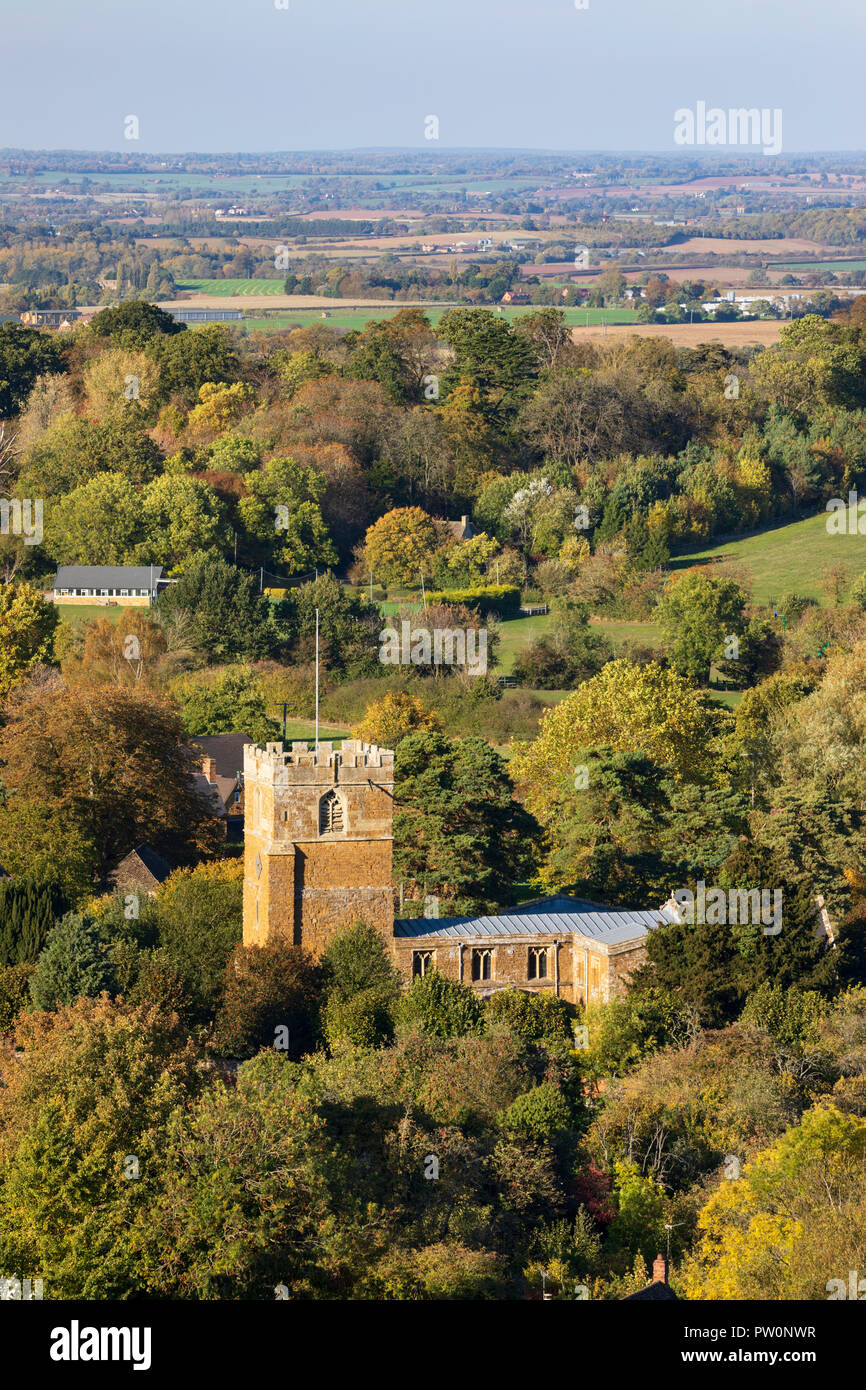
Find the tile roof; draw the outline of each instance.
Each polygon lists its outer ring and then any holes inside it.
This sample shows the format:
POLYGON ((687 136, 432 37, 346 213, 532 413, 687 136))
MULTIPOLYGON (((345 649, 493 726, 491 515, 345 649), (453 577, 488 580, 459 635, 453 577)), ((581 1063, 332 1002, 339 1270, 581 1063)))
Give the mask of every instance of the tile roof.
POLYGON ((113 884, 127 876, 140 866, 154 883, 163 883, 173 871, 171 865, 147 844, 140 844, 126 855, 106 876, 106 883, 113 884))
POLYGON ((254 742, 246 733, 228 733, 218 735, 196 736, 192 741, 197 748, 202 750, 206 756, 213 758, 218 776, 236 780, 238 773, 242 772, 244 764, 244 748, 254 742))
POLYGON ((574 934, 592 938, 613 945, 640 938, 660 923, 672 919, 668 907, 653 910, 613 908, 591 902, 563 897, 552 897, 525 904, 494 916, 397 919, 394 924, 394 936, 405 938, 443 937, 455 938, 574 934))

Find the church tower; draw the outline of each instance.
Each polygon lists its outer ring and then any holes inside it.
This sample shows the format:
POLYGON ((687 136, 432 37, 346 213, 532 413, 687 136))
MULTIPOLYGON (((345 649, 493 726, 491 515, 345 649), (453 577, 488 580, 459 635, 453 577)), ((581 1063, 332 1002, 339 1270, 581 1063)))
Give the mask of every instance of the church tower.
POLYGON ((264 944, 279 936, 320 956, 336 930, 362 918, 391 941, 393 933, 392 846, 394 752, 348 739, 337 752, 330 743, 320 743, 316 753, 304 743, 294 743, 288 753, 280 743, 246 746, 244 756, 245 855, 243 909, 243 943, 247 946, 264 944))

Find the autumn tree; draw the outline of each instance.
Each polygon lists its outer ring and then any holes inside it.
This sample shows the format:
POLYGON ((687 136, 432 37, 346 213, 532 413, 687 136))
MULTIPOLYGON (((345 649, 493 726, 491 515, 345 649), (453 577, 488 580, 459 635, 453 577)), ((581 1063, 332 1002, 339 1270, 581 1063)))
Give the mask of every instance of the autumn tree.
POLYGON ((401 739, 414 732, 428 730, 441 731, 441 721, 436 712, 425 707, 421 699, 402 691, 389 691, 368 706, 363 720, 351 730, 353 738, 388 749, 394 749, 401 739))
POLYGON ((713 763, 709 744, 720 716, 712 710, 705 697, 677 673, 653 662, 641 667, 623 659, 608 662, 600 672, 542 717, 539 736, 532 744, 518 744, 508 766, 529 809, 543 819, 546 807, 570 772, 575 776, 576 753, 582 748, 609 745, 614 751, 648 755, 662 765, 670 765, 678 779, 699 781, 710 773, 713 763))
POLYGON ((89 413, 101 421, 122 415, 128 410, 147 411, 155 401, 159 378, 159 370, 153 360, 143 352, 116 348, 101 353, 90 361, 84 373, 84 383, 89 413))
POLYGON ((772 1146, 761 1152, 736 1181, 723 1181, 708 1199, 699 1215, 699 1241, 695 1254, 686 1261, 683 1276, 687 1297, 694 1299, 821 1299, 850 1296, 848 1273, 851 1263, 852 1241, 862 1243, 866 1217, 862 1177, 866 1148, 866 1119, 840 1111, 831 1104, 815 1105, 772 1146))
POLYGON ((161 630, 151 619, 148 613, 139 609, 127 609, 117 623, 102 619, 86 625, 83 651, 80 661, 64 663, 64 670, 79 671, 91 679, 129 686, 155 684, 160 660, 166 650, 165 638, 161 630))
POLYGON ((273 1298, 275 1286, 284 1285, 290 1297, 309 1297, 314 1288, 328 1289, 327 1273, 320 1268, 322 1238, 329 1216, 324 1125, 313 1102, 296 1088, 294 1070, 284 1058, 271 1050, 240 1066, 235 1085, 215 1084, 191 1106, 176 1109, 165 1138, 171 1156, 163 1170, 161 1190, 149 1228, 140 1241, 141 1270, 148 1285, 164 1297, 253 1299, 273 1298))
POLYGON ((238 944, 230 957, 225 971, 223 1001, 215 1024, 215 1046, 225 1057, 247 1057, 264 1047, 278 1047, 296 1058, 311 1050, 318 1030, 318 1013, 324 979, 323 968, 302 948, 279 937, 263 946, 247 947, 238 944))
POLYGON ((429 578, 432 572, 432 557, 437 545, 437 532, 433 521, 420 507, 396 508, 387 513, 371 526, 366 534, 364 545, 364 566, 380 582, 416 587, 422 573, 429 578))
POLYGON ((6 787, 30 801, 44 803, 70 815, 87 838, 98 848, 98 868, 103 872, 142 840, 161 848, 170 857, 184 858, 215 843, 216 825, 191 783, 189 762, 183 747, 185 732, 176 712, 152 693, 117 686, 81 686, 23 690, 8 704, 6 724, 0 732, 0 755, 6 787))
POLYGON ((51 660, 53 640, 58 621, 58 614, 56 606, 44 600, 41 593, 29 583, 0 585, 0 700, 4 697, 20 679, 36 666, 51 660))
POLYGON ((175 1107, 185 1106, 200 1084, 193 1051, 180 1034, 176 1020, 145 1009, 133 1010, 83 999, 56 1012, 22 1015, 18 1025, 18 1050, 4 1054, 0 1092, 0 1267, 41 1277, 55 1298, 126 1298, 142 1290, 142 1269, 135 1242, 135 1230, 146 1231, 170 1150, 166 1123, 175 1107))

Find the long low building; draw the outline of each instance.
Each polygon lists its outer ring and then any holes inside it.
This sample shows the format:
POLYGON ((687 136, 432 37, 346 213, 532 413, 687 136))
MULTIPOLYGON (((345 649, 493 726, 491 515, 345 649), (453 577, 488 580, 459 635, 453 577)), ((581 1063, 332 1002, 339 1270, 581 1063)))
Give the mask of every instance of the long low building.
POLYGON ((459 982, 469 984, 485 995, 510 987, 551 992, 581 1007, 592 1000, 604 1001, 622 995, 631 973, 644 960, 646 937, 653 928, 673 918, 669 904, 655 910, 621 909, 561 896, 530 902, 496 916, 397 919, 394 923, 394 950, 398 966, 406 980, 426 974, 431 969, 459 982))
POLYGON ((91 566, 71 565, 58 567, 53 586, 52 597, 57 604, 115 604, 123 606, 150 606, 169 581, 164 577, 163 566, 91 566))
POLYGON ((157 306, 162 307, 178 322, 186 324, 232 322, 240 321, 243 317, 242 310, 234 308, 194 307, 177 307, 157 306))

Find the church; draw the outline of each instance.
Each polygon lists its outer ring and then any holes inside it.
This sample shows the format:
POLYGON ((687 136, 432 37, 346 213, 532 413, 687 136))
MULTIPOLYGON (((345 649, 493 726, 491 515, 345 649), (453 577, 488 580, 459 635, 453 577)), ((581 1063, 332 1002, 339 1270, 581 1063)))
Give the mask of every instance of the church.
POLYGON ((245 848, 243 903, 243 941, 246 946, 261 945, 280 936, 320 956, 336 931, 362 919, 382 933, 406 982, 433 969, 486 995, 510 986, 533 992, 546 990, 576 1005, 623 995, 631 971, 644 959, 646 936, 655 926, 671 918, 672 904, 654 911, 616 909, 559 895, 520 905, 500 915, 453 918, 395 918, 392 870, 394 752, 348 739, 339 750, 326 741, 311 751, 306 743, 249 745, 244 748, 245 848))

